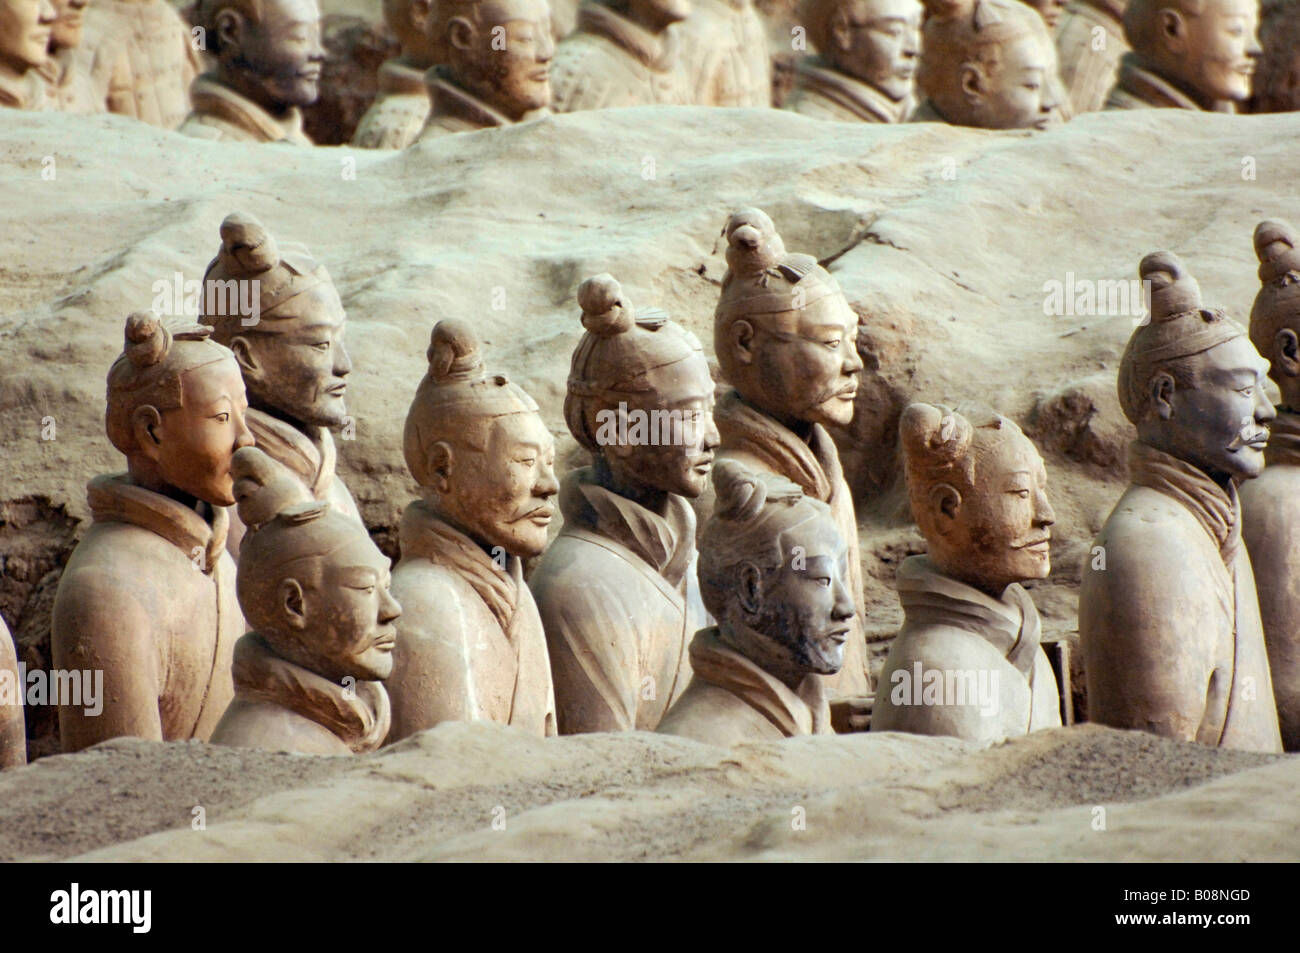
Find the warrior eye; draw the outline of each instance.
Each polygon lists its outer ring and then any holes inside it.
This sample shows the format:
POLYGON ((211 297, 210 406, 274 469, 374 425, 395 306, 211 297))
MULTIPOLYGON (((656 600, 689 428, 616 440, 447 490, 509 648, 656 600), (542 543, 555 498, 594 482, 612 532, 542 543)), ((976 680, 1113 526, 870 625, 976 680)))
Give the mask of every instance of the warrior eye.
POLYGON ((321 341, 323 342, 318 342, 313 345, 316 349, 324 351, 329 349, 330 345, 330 341, 321 341))

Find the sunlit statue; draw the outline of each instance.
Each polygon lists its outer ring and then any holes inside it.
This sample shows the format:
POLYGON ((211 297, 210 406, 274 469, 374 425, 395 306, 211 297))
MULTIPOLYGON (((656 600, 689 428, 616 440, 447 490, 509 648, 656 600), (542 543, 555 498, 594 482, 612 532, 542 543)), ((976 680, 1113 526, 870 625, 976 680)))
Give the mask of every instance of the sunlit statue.
POLYGON ((427 119, 430 110, 429 89, 424 74, 439 61, 438 48, 429 29, 433 0, 385 0, 383 7, 385 23, 400 43, 400 54, 381 65, 378 78, 379 87, 375 100, 361 119, 352 138, 352 145, 365 148, 403 149, 417 139, 427 119))

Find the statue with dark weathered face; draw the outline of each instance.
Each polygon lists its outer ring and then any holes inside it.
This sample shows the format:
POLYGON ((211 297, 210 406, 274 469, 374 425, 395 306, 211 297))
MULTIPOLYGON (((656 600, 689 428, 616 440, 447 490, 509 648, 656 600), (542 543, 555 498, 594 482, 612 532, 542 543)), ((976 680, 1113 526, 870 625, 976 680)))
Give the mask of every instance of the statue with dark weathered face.
POLYGON ((688 501, 704 493, 719 437, 712 418, 714 385, 699 341, 657 309, 635 310, 618 282, 606 274, 585 280, 577 292, 585 331, 574 352, 565 401, 565 418, 577 442, 592 455, 592 465, 570 473, 561 485, 559 500, 565 526, 530 578, 546 632, 554 677, 560 733, 608 730, 652 730, 689 681, 688 639, 707 622, 695 579, 695 516, 688 501))
POLYGON ((824 679, 840 670, 857 611, 848 583, 848 548, 827 505, 804 494, 799 487, 775 475, 751 471, 729 459, 718 464, 714 474, 717 503, 701 537, 700 584, 705 605, 719 624, 698 632, 691 644, 692 682, 661 723, 658 730, 721 745, 831 732, 824 679))
POLYGON ((1251 111, 1257 113, 1300 111, 1300 0, 1262 0, 1259 34, 1261 49, 1257 69, 1253 78, 1253 92, 1249 105, 1251 111))
POLYGON ((320 12, 315 0, 200 0, 198 16, 218 65, 213 72, 197 78, 191 90, 193 109, 180 131, 200 138, 264 143, 275 142, 310 145, 311 141, 303 131, 301 109, 317 101, 325 52, 321 41, 320 12))
POLYGON ((1269 365, 1269 374, 1281 394, 1276 418, 1270 422, 1263 474, 1241 486, 1242 532, 1257 580, 1257 589, 1284 749, 1300 752, 1300 597, 1294 580, 1300 577, 1300 550, 1295 543, 1300 536, 1300 235, 1286 222, 1271 220, 1258 223, 1254 235, 1261 285, 1250 316, 1250 339, 1269 365))
POLYGON ((1174 254, 1157 251, 1142 260, 1139 276, 1150 285, 1150 320, 1136 329, 1120 363, 1118 386, 1121 407, 1138 432, 1128 460, 1131 484, 1112 512, 1087 558, 1080 594, 1079 629, 1085 659, 1090 720, 1210 745, 1257 751, 1280 751, 1279 726, 1250 556, 1243 544, 1238 485, 1261 474, 1273 411, 1264 389, 1268 364, 1253 347, 1245 329, 1220 310, 1203 307, 1197 284, 1174 254))
POLYGON ((317 754, 365 753, 377 749, 388 735, 391 714, 383 682, 393 671, 394 623, 402 611, 389 592, 389 563, 354 519, 332 512, 330 504, 310 499, 295 478, 254 446, 235 453, 233 469, 241 519, 250 529, 243 542, 237 580, 240 603, 251 629, 235 647, 233 664, 234 698, 211 737, 214 743, 317 754))
POLYGON ((907 557, 899 568, 897 586, 906 621, 890 649, 873 711, 872 730, 952 735, 987 744, 1061 724, 1059 691, 1050 662, 1040 646, 1041 624, 1034 603, 1020 583, 1049 575, 1050 528, 1055 518, 1046 494, 1046 469, 1035 447, 1012 421, 987 411, 915 403, 904 410, 900 428, 912 513, 927 542, 927 555, 907 557))
POLYGON ((820 55, 800 61, 796 86, 786 107, 813 117, 845 121, 900 122, 907 119, 915 107, 915 77, 921 46, 921 21, 923 8, 917 0, 810 0, 804 8, 810 39, 820 55))
POLYGON ((446 319, 435 325, 428 350, 429 369, 416 391, 405 423, 404 452, 408 467, 422 495, 406 509, 399 529, 402 557, 394 572, 393 591, 405 613, 399 624, 394 674, 388 682, 394 708, 392 738, 397 740, 445 721, 482 720, 515 725, 540 736, 556 734, 555 702, 546 639, 535 602, 523 580, 522 561, 544 551, 558 487, 554 472, 554 442, 531 397, 501 374, 487 373, 478 339, 466 324, 446 319))
POLYGON ((1252 94, 1252 76, 1261 50, 1258 42, 1259 8, 1257 0, 1131 0, 1124 14, 1124 29, 1132 50, 1122 58, 1116 84, 1107 101, 1107 108, 1142 108, 1153 107, 1235 112, 1252 94))

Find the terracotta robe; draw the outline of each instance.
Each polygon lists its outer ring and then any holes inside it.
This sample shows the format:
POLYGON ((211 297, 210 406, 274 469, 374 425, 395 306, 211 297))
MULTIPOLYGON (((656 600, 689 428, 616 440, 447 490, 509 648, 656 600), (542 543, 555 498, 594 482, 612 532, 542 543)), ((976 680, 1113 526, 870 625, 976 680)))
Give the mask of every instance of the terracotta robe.
POLYGON ((15 643, 3 619, 0 619, 0 687, 0 734, 0 770, 11 767, 20 766, 26 763, 26 748, 24 706, 26 685, 20 680, 15 643))
POLYGON ((308 146, 314 145, 304 131, 301 111, 295 107, 289 109, 281 119, 273 116, 257 104, 217 81, 212 74, 205 74, 194 79, 191 89, 193 109, 178 130, 182 134, 207 140, 255 143, 286 143, 291 145, 308 146))
POLYGON ((1300 751, 1300 415, 1282 410, 1270 425, 1270 439, 1265 453, 1266 467, 1262 475, 1241 486, 1242 534, 1256 578, 1259 604, 1284 749, 1293 752, 1300 751))
POLYGON ((658 731, 724 747, 745 742, 772 741, 802 735, 833 734, 823 678, 808 674, 795 691, 722 642, 715 626, 696 633, 689 650, 693 675, 689 686, 660 723, 658 731))
POLYGON ((360 681, 346 688, 276 655, 263 637, 252 631, 239 640, 234 650, 233 677, 235 696, 212 735, 211 743, 268 750, 328 755, 360 754, 374 751, 382 744, 390 729, 391 711, 388 697, 382 682, 360 681))
MULTIPOLYGON (((1105 103, 1105 109, 1172 108, 1199 110, 1205 108, 1179 87, 1147 68, 1137 53, 1129 52, 1121 56, 1117 81, 1110 91, 1105 103)), ((1208 111, 1236 113, 1236 106, 1230 101, 1218 101, 1208 111)))
POLYGON ((1240 506, 1235 489, 1225 490, 1194 466, 1136 441, 1130 448, 1131 483, 1106 522, 1085 565, 1079 600, 1079 629, 1085 662, 1090 720, 1220 747, 1265 752, 1281 751, 1281 740, 1250 558, 1240 539, 1240 506))
POLYGON ((815 118, 847 122, 896 123, 906 121, 916 107, 915 99, 910 95, 901 101, 894 101, 875 87, 830 67, 818 57, 806 57, 797 64, 795 87, 784 108, 815 118))
MULTIPOLYGON (((295 475, 303 489, 314 499, 330 503, 333 509, 362 522, 359 511, 347 487, 336 475, 337 451, 330 431, 323 427, 309 427, 310 436, 291 424, 266 412, 250 407, 246 413, 246 423, 255 440, 256 446, 295 475)), ((241 543, 246 531, 235 507, 230 507, 227 549, 237 562, 241 543)))
POLYGON ((578 29, 558 45, 551 69, 553 111, 562 112, 653 104, 682 104, 688 102, 685 77, 677 51, 677 34, 670 29, 656 35, 602 4, 593 2, 583 6, 578 13, 578 29))
POLYGON ((378 92, 376 98, 361 119, 353 136, 352 145, 362 148, 385 149, 403 149, 417 139, 429 115, 430 109, 430 93, 425 81, 425 72, 393 59, 381 65, 378 75, 378 92))
POLYGON ((1130 51, 1121 22, 1126 0, 1071 0, 1055 33, 1060 76, 1069 96, 1075 114, 1103 110, 1108 95, 1116 81, 1121 57, 1130 51), (1098 28, 1105 47, 1100 50, 1094 48, 1094 35, 1098 28))
POLYGON ((684 692, 690 676, 688 645, 691 636, 710 621, 699 596, 696 573, 695 516, 682 498, 670 495, 668 516, 663 517, 592 482, 589 467, 569 474, 562 485, 559 502, 564 518, 563 530, 541 559, 530 580, 549 646, 560 734, 655 729, 669 706, 684 692))
POLYGON ((0 107, 31 111, 40 111, 52 108, 53 102, 48 98, 46 82, 39 71, 30 69, 21 74, 15 73, 0 63, 0 107))
POLYGON ((90 77, 109 112, 129 116, 167 129, 176 129, 190 112, 189 88, 200 67, 189 27, 167 0, 95 0, 86 8, 84 37, 76 56, 76 65, 90 77))
POLYGON ((235 643, 246 628, 236 597, 234 564, 225 550, 227 509, 200 506, 212 514, 210 523, 201 513, 165 496, 133 485, 125 474, 95 477, 87 489, 93 523, 71 556, 58 587, 52 616, 52 662, 56 670, 103 670, 103 711, 98 716, 86 715, 82 706, 60 706, 59 717, 63 751, 75 751, 114 737, 135 736, 153 740, 208 739, 232 697, 231 662, 235 643))
POLYGON ((393 573, 392 594, 404 610, 396 625, 398 631, 393 675, 386 681, 393 707, 392 742, 447 721, 484 720, 513 725, 540 736, 556 735, 555 701, 547 646, 537 607, 522 577, 522 563, 516 556, 504 556, 504 563, 495 561, 471 539, 441 520, 427 504, 416 500, 404 513, 400 529, 402 557, 393 573))
POLYGON ((825 677, 831 698, 867 695, 871 691, 864 631, 865 607, 857 523, 851 494, 842 472, 837 448, 828 432, 820 425, 813 425, 811 439, 806 443, 782 424, 746 404, 734 390, 719 401, 715 410, 715 421, 721 436, 717 457, 734 459, 753 470, 774 473, 800 486, 808 494, 830 505, 835 523, 848 547, 848 584, 857 608, 853 628, 845 645, 843 668, 837 675, 825 677))
MULTIPOLYGON (((426 75, 431 105, 427 121, 418 140, 427 140, 449 134, 513 125, 513 121, 488 104, 452 83, 443 67, 434 67, 426 75)), ((542 108, 526 114, 520 121, 526 121, 549 114, 550 109, 542 108)))
POLYGON ((751 0, 694 0, 690 17, 668 28, 680 35, 681 51, 687 84, 686 93, 690 104, 709 106, 769 108, 772 104, 772 68, 765 27, 751 0))
POLYGON ((92 79, 76 64, 75 49, 66 47, 50 57, 42 68, 38 71, 45 82, 45 92, 48 108, 58 111, 81 115, 88 115, 106 112, 106 102, 97 92, 92 79))
POLYGON ((1061 726, 1059 689, 1050 661, 1041 646, 1041 622, 1031 596, 1018 584, 1009 585, 999 600, 939 572, 925 555, 905 558, 897 574, 898 592, 906 620, 892 646, 880 680, 872 717, 871 730, 954 736, 988 745, 1033 731, 1061 726), (943 689, 931 697, 925 693, 927 672, 939 672, 943 689))

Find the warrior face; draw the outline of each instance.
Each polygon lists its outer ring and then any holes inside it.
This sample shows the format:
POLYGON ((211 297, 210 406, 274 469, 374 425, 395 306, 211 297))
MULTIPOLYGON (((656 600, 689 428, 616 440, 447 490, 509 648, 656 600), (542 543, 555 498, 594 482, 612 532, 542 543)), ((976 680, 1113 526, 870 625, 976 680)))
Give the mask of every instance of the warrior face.
POLYGON ((319 82, 325 54, 321 39, 320 12, 315 0, 261 0, 261 20, 255 21, 232 6, 218 12, 215 19, 222 78, 229 85, 273 114, 280 114, 292 107, 305 107, 315 102, 319 94, 319 82))
POLYGON ((526 113, 549 105, 551 98, 549 67, 555 48, 547 0, 488 0, 475 5, 474 17, 454 16, 446 24, 446 39, 448 58, 455 80, 472 94, 513 120, 519 120, 526 113))
POLYGON ((45 62, 52 30, 57 14, 50 0, 0 0, 0 62, 17 72, 22 73, 45 62))
POLYGON ((915 0, 850 0, 835 7, 827 31, 830 49, 822 53, 836 69, 875 87, 896 102, 912 93, 921 45, 921 22, 923 7, 915 0))

